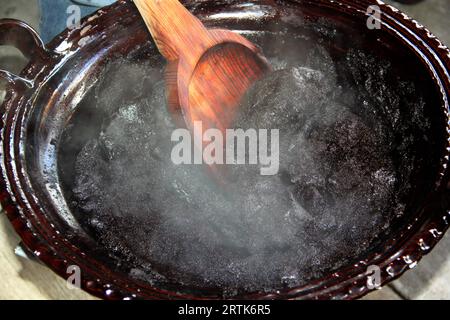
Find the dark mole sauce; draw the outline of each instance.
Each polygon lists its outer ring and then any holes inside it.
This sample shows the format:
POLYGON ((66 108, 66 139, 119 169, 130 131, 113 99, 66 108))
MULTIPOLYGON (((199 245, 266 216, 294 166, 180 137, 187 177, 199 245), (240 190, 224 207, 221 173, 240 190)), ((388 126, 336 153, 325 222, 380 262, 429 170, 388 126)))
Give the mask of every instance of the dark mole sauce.
MULTIPOLYGON (((91 111, 109 115, 96 132, 81 143, 73 161, 72 180, 68 182, 67 194, 78 219, 91 236, 107 251, 118 267, 125 269, 133 276, 151 283, 176 284, 194 287, 258 290, 298 286, 355 261, 378 245, 384 234, 389 233, 408 211, 410 197, 414 190, 415 168, 428 166, 426 157, 416 152, 429 142, 427 134, 431 125, 425 110, 425 95, 411 77, 403 76, 389 59, 374 54, 363 48, 330 49, 330 43, 345 43, 345 35, 329 23, 320 22, 301 28, 294 35, 287 32, 257 32, 247 35, 249 39, 260 45, 275 70, 253 86, 243 100, 235 128, 280 129, 280 170, 276 176, 260 176, 258 166, 234 166, 230 168, 230 187, 225 190, 214 184, 201 166, 177 166, 171 163, 171 134, 176 128, 166 108, 162 65, 123 58, 111 61, 89 98, 83 102, 91 111)), ((75 123, 64 135, 68 146, 80 125, 75 123)))

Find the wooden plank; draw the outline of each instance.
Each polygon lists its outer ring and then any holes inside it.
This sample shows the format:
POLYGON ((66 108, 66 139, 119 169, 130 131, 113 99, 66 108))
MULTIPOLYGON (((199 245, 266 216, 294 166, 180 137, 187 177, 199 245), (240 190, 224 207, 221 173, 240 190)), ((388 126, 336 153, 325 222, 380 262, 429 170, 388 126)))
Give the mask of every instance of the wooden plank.
POLYGON ((361 299, 364 300, 402 300, 402 296, 401 298, 391 287, 387 286, 379 290, 373 292, 361 299))
POLYGON ((416 268, 407 272, 399 279, 392 284, 394 288, 408 299, 441 299, 450 300, 450 234, 447 234, 444 238, 429 255, 423 258, 423 259, 416 268))
POLYGON ((0 212, 0 272, 2 281, 0 281, 0 300, 19 300, 23 299, 38 300, 91 300, 95 298, 79 289, 75 288, 68 289, 65 281, 47 268, 35 262, 18 257, 14 253, 14 249, 19 242, 19 237, 18 237, 4 214, 0 212))

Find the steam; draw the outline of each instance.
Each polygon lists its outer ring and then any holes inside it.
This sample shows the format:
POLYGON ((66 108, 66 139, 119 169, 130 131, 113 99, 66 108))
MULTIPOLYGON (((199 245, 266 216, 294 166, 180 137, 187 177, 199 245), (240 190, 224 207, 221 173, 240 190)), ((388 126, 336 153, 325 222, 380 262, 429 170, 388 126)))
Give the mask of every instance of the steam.
MULTIPOLYGON (((399 170, 391 155, 397 151, 391 142, 393 136, 404 134, 405 128, 386 125, 379 110, 400 107, 385 102, 380 106, 369 100, 366 84, 381 82, 379 68, 388 73, 391 66, 373 62, 372 70, 364 70, 367 79, 363 79, 360 72, 372 58, 358 51, 350 51, 344 61, 335 61, 321 45, 314 45, 302 55, 287 54, 285 60, 279 57, 296 43, 305 52, 304 43, 299 39, 290 42, 283 38, 266 52, 276 70, 255 85, 244 99, 235 129, 279 130, 279 167, 275 176, 262 176, 259 172, 271 164, 270 158, 263 158, 258 164, 226 166, 228 185, 218 184, 201 165, 184 165, 171 159, 174 143, 171 138, 176 127, 165 106, 165 90, 161 68, 152 66, 149 62, 133 63, 125 59, 113 62, 96 90, 96 104, 92 110, 106 110, 111 116, 105 123, 98 137, 85 143, 77 157, 74 190, 75 205, 82 213, 81 219, 94 231, 100 242, 121 259, 134 266, 133 274, 148 281, 170 281, 209 287, 247 288, 251 290, 296 285, 349 262, 372 245, 380 233, 388 229, 397 214, 402 214, 404 207, 399 190, 408 191, 407 180, 412 171, 412 159, 399 170), (350 78, 342 78, 343 69, 348 74, 350 78)), ((390 96, 392 101, 406 100, 417 92, 383 88, 383 97, 390 96)), ((259 41, 271 34, 257 35, 253 41, 259 41)))

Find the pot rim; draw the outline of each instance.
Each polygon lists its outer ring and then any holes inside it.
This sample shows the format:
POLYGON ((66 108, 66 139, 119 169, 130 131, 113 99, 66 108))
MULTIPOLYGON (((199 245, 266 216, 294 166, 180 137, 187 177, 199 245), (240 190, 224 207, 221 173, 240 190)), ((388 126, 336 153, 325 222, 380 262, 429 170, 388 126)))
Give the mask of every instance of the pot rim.
MULTIPOLYGON (((85 39, 89 40, 89 35, 96 33, 95 26, 101 25, 108 13, 115 10, 130 11, 130 0, 122 0, 85 18, 77 29, 64 31, 45 47, 32 29, 20 23, 32 36, 33 41, 24 46, 23 50, 37 50, 38 54, 23 71, 20 77, 15 76, 8 79, 13 90, 9 90, 1 109, 0 154, 1 158, 0 201, 9 219, 27 247, 45 264, 66 280, 70 276, 67 272, 69 266, 76 265, 80 267, 83 276, 81 285, 84 290, 100 298, 107 299, 137 299, 141 298, 158 299, 221 299, 221 296, 203 294, 197 295, 162 290, 136 280, 127 278, 121 273, 113 271, 75 246, 59 232, 54 225, 45 220, 45 214, 37 201, 21 161, 24 128, 18 125, 25 114, 24 101, 34 99, 41 85, 71 56, 84 46, 78 36, 85 30, 85 39), (37 64, 42 64, 42 68, 37 68, 37 64), (16 127, 12 128, 9 119, 16 127)), ((415 266, 425 254, 431 251, 447 230, 450 222, 450 205, 445 208, 423 208, 423 214, 427 219, 415 229, 406 230, 398 237, 404 240, 386 258, 378 254, 350 267, 344 268, 333 274, 297 288, 282 290, 270 293, 257 293, 234 297, 246 299, 351 299, 358 298, 374 290, 367 287, 367 267, 372 264, 381 268, 381 284, 385 285, 415 266)), ((450 153, 450 109, 449 105, 450 87, 450 50, 422 25, 391 6, 380 1, 364 0, 351 1, 347 0, 317 2, 309 0, 304 1, 294 0, 296 4, 307 3, 336 9, 345 5, 347 9, 363 15, 370 5, 378 5, 382 13, 381 23, 395 36, 407 41, 427 66, 434 81, 442 94, 443 110, 448 120, 446 129, 449 140, 448 148, 443 153, 440 188, 449 189, 450 172, 447 166, 450 153)), ((268 2, 266 0, 256 0, 252 3, 268 2)), ((187 0, 189 5, 196 1, 187 0)))

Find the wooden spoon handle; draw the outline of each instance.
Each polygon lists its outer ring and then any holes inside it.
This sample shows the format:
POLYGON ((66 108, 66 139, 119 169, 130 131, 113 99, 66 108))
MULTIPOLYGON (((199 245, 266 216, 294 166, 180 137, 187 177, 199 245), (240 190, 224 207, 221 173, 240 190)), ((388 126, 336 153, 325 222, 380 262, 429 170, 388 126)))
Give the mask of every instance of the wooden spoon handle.
POLYGON ((177 0, 134 0, 135 4, 143 17, 151 33, 160 52, 167 60, 172 61, 178 60, 182 56, 187 59, 191 58, 195 60, 203 51, 211 46, 212 40, 207 29, 203 25, 200 20, 193 15, 177 0))

